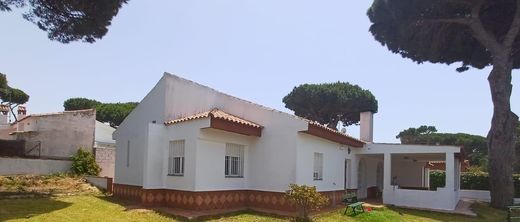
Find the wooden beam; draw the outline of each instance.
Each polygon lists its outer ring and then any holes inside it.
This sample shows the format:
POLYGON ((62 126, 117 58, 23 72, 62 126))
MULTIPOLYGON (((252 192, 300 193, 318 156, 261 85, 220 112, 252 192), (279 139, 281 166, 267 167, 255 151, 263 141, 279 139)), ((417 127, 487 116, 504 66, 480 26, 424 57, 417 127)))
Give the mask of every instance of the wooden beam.
POLYGON ((222 119, 214 118, 212 117, 210 121, 210 127, 216 129, 218 129, 226 131, 244 135, 251 136, 261 137, 262 129, 262 128, 250 126, 222 119))

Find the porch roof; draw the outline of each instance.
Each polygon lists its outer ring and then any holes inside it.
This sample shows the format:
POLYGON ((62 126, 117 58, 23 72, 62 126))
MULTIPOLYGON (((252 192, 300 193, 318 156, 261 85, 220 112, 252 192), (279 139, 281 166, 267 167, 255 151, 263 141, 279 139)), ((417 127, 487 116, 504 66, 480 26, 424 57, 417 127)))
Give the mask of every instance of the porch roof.
POLYGON ((304 133, 325 139, 342 144, 358 148, 362 148, 365 144, 365 142, 338 131, 325 126, 318 123, 317 122, 309 121, 307 130, 300 132, 304 133))
POLYGON ((263 126, 253 122, 245 119, 225 112, 216 108, 208 111, 196 114, 175 119, 167 121, 164 124, 167 126, 183 122, 199 119, 210 118, 210 128, 218 129, 230 132, 251 136, 261 137, 261 133, 263 126))

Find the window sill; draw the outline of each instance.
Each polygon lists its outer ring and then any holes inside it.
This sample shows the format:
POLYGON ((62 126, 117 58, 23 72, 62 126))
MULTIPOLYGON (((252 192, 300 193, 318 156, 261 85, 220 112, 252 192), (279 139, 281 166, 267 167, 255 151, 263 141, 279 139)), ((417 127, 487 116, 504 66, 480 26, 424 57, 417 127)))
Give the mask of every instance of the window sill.
POLYGON ((242 176, 225 176, 225 178, 245 178, 242 176))
POLYGON ((314 181, 323 181, 323 179, 314 179, 314 181))
POLYGON ((178 177, 182 177, 185 175, 181 174, 169 174, 167 176, 178 177))

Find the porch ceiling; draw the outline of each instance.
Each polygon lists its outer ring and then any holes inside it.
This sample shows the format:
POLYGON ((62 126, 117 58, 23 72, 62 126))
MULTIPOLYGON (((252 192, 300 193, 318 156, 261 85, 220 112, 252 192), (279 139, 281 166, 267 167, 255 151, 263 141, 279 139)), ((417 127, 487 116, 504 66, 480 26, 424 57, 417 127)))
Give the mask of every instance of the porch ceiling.
POLYGON ((407 160, 426 161, 445 161, 446 157, 447 156, 443 153, 421 153, 417 154, 392 154, 392 159, 395 160, 407 160))
MULTIPOLYGON (((412 160, 410 161, 416 160, 421 162, 434 161, 445 161, 445 153, 401 153, 399 154, 391 154, 392 156, 392 160, 412 160)), ((382 160, 384 160, 384 155, 382 154, 359 154, 359 156, 366 158, 382 160)))

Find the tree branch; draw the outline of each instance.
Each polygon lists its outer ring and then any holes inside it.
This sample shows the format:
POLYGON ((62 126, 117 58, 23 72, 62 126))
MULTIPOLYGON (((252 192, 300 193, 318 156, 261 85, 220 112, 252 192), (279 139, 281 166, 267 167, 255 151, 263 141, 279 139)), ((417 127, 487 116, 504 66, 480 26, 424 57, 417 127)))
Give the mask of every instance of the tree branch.
POLYGON ((515 15, 509 30, 508 31, 503 42, 503 47, 510 52, 511 52, 512 46, 520 30, 520 0, 517 0, 516 3, 515 15))
POLYGON ((492 55, 499 55, 502 51, 502 45, 497 41, 496 37, 491 34, 487 31, 485 29, 480 19, 480 11, 484 3, 484 0, 478 0, 473 6, 471 10, 471 21, 469 25, 474 34, 473 36, 485 47, 490 51, 492 55))
POLYGON ((468 25, 471 23, 471 19, 469 18, 441 18, 437 19, 430 19, 422 20, 419 22, 424 23, 440 23, 455 24, 459 24, 468 25))
POLYGON ((467 6, 471 6, 473 2, 470 0, 445 0, 445 1, 453 3, 463 4, 467 6))

